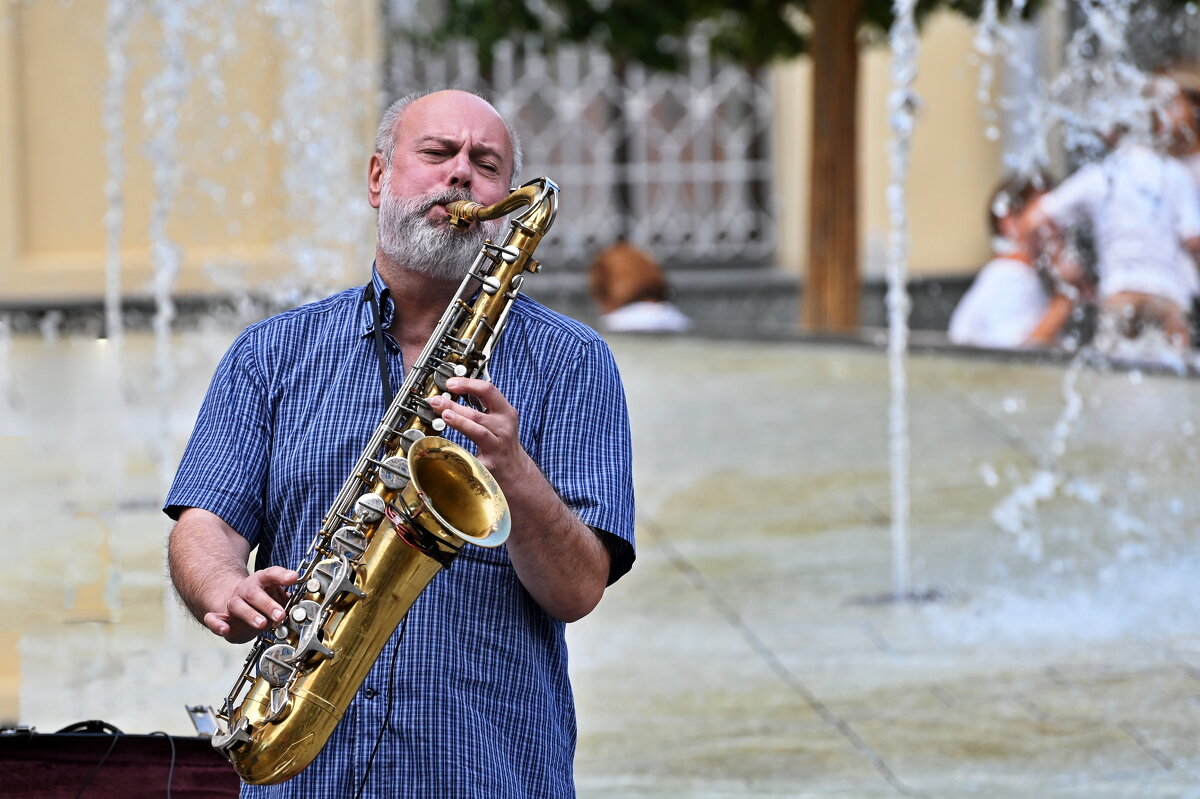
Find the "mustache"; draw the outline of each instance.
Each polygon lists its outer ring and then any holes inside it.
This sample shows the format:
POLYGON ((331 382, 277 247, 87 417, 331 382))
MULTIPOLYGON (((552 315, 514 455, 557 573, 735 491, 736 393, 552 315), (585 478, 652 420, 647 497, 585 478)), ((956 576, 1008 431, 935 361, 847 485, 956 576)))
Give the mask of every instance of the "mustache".
POLYGON ((422 216, 436 206, 446 206, 455 201, 475 201, 473 196, 467 189, 453 189, 426 195, 417 199, 414 204, 416 213, 422 216))

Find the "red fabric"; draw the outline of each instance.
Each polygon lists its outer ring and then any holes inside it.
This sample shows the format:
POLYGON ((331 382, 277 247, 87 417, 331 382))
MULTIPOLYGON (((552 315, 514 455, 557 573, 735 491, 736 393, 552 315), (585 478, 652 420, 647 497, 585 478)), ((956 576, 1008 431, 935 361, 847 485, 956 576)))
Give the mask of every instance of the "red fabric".
POLYGON ((172 799, 225 799, 238 796, 239 780, 231 765, 213 749, 207 739, 135 735, 120 735, 113 746, 113 736, 93 734, 0 734, 0 796, 27 799, 56 799, 73 797, 86 782, 81 799, 160 799, 167 795, 167 783, 172 761, 171 742, 175 747, 174 772, 170 782, 172 799), (105 760, 111 744, 113 749, 105 760))

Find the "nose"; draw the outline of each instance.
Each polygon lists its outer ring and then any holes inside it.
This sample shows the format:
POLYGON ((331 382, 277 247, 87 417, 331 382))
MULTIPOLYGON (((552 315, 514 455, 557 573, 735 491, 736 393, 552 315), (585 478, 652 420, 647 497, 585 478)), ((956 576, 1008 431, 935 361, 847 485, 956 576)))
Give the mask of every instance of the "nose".
POLYGON ((448 168, 447 181, 449 186, 453 188, 470 189, 472 176, 472 166, 468 155, 465 151, 458 153, 447 162, 448 168))

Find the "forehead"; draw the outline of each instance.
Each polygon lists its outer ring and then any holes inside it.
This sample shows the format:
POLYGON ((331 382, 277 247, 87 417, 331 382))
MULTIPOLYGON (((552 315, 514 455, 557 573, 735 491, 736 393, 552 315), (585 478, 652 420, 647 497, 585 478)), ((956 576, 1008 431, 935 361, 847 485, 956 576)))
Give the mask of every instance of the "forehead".
POLYGON ((396 134, 398 143, 414 143, 424 139, 437 139, 494 149, 506 158, 511 158, 511 144, 506 126, 494 108, 481 98, 465 92, 439 92, 416 100, 407 108, 401 118, 396 134))

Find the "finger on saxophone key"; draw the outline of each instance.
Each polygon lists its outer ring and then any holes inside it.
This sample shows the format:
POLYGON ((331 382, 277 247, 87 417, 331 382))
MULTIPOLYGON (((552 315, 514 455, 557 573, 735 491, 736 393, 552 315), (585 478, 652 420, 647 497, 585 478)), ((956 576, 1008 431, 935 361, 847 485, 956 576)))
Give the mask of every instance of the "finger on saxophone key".
POLYGON ((295 584, 299 578, 299 574, 293 570, 275 566, 255 572, 249 579, 243 583, 242 598, 259 614, 251 623, 259 629, 265 628, 268 616, 274 623, 283 619, 284 611, 278 599, 284 599, 283 588, 295 584))
POLYGON ((435 412, 439 412, 442 419, 449 423, 454 419, 456 415, 453 409, 455 404, 449 394, 441 394, 429 398, 428 402, 435 412))

